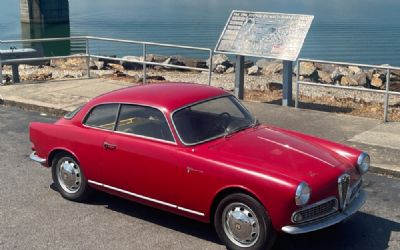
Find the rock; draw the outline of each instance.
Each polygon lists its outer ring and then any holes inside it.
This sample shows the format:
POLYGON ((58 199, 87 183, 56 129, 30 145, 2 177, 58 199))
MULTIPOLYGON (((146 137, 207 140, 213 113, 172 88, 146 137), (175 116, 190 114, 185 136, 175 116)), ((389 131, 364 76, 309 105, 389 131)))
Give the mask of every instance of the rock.
POLYGON ((96 67, 98 70, 102 70, 105 69, 105 63, 102 61, 94 61, 94 63, 96 67))
POLYGON ((347 67, 338 66, 340 67, 336 67, 335 69, 331 74, 331 79, 336 83, 341 83, 341 78, 344 76, 354 75, 353 74, 347 67))
POLYGON ((311 76, 316 70, 316 68, 313 63, 309 62, 301 62, 300 69, 300 75, 307 76, 311 76))
MULTIPOLYGON (((139 63, 135 62, 121 61, 120 65, 121 64, 125 70, 139 70, 143 68, 143 65, 139 63)), ((134 61, 142 61, 142 58, 135 56, 125 56, 121 59, 125 60, 134 61)))
POLYGON ((281 90, 282 88, 282 84, 274 82, 268 82, 266 86, 266 88, 270 91, 274 91, 281 90))
POLYGON ((269 65, 264 64, 264 68, 262 68, 262 73, 266 75, 269 75, 278 74, 282 73, 283 69, 283 65, 282 63, 272 62, 268 64, 269 65))
MULTIPOLYGON (((180 61, 178 58, 174 57, 169 57, 168 59, 163 62, 163 64, 167 64, 179 66, 186 66, 184 62, 180 61)), ((171 67, 163 67, 166 69, 170 70, 174 70, 185 71, 184 69, 178 69, 171 67)))
POLYGON ((225 73, 226 73, 230 74, 228 73, 234 73, 235 72, 235 68, 233 67, 228 67, 230 68, 226 69, 225 73))
MULTIPOLYGON (((152 80, 159 81, 165 81, 166 79, 162 76, 152 76, 146 75, 146 81, 152 80)), ((141 77, 137 77, 136 76, 135 81, 139 82, 143 82, 143 76, 139 76, 141 77)))
POLYGON ((317 69, 318 70, 323 71, 328 73, 332 73, 336 68, 337 67, 333 64, 319 63, 314 63, 314 64, 317 69))
MULTIPOLYGON (((105 65, 110 64, 108 63, 120 64, 120 61, 116 59, 115 60, 111 59, 107 59, 99 58, 98 61, 101 61, 105 63, 105 65)), ((106 57, 116 58, 116 55, 110 55, 112 56, 108 56, 106 57)))
POLYGON ((331 74, 321 70, 317 70, 318 77, 318 81, 324 84, 333 84, 333 82, 331 78, 331 74))
POLYGON ((348 66, 349 71, 353 73, 354 74, 358 74, 363 71, 358 67, 354 66, 348 66))
POLYGON ((358 82, 356 80, 349 76, 342 76, 340 82, 341 85, 348 86, 358 86, 358 82))
MULTIPOLYGON (((229 60, 228 56, 224 54, 216 54, 218 55, 213 55, 212 60, 213 60, 212 65, 212 69, 215 70, 218 65, 222 65, 226 67, 227 68, 232 67, 233 65, 229 60)), ((207 60, 206 63, 207 67, 209 67, 209 60, 207 60)))
POLYGON ((383 85, 383 79, 381 79, 381 75, 377 73, 375 73, 374 75, 373 73, 370 84, 375 87, 377 88, 381 88, 383 85))
POLYGON ((116 77, 125 77, 128 75, 120 71, 116 71, 113 75, 116 77))
POLYGON ((259 73, 259 67, 255 65, 253 66, 249 68, 248 67, 247 74, 250 75, 258 75, 259 73))
POLYGON ((367 73, 366 73, 362 71, 359 71, 361 72, 355 74, 352 78, 356 80, 358 84, 358 86, 366 86, 367 84, 367 73))
POLYGON ((256 64, 259 68, 263 69, 267 67, 272 63, 273 63, 273 61, 269 59, 261 59, 257 61, 256 64))
POLYGON ((244 68, 247 69, 254 66, 254 62, 249 60, 246 60, 244 63, 244 68))
POLYGON ((124 67, 122 65, 118 64, 110 63, 107 68, 108 68, 119 71, 123 71, 124 69, 124 67))
POLYGON ((225 72, 226 70, 226 66, 219 64, 221 65, 217 65, 214 71, 216 73, 220 73, 221 74, 225 72))

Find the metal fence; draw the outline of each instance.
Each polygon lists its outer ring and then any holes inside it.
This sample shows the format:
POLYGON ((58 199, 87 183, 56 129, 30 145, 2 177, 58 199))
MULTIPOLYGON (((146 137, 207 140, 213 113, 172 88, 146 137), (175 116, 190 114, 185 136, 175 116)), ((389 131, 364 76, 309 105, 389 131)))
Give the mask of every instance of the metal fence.
POLYGON ((400 70, 400 67, 396 67, 381 65, 359 64, 344 62, 326 61, 322 60, 302 59, 298 59, 297 63, 296 82, 295 107, 298 108, 299 104, 300 84, 304 85, 321 87, 351 90, 379 93, 384 95, 383 104, 384 110, 383 121, 386 122, 388 121, 389 96, 392 95, 399 95, 400 97, 400 92, 390 91, 390 75, 391 70, 400 70), (330 64, 340 66, 354 66, 362 68, 369 68, 378 70, 382 70, 386 71, 386 81, 385 90, 373 89, 362 87, 356 87, 337 85, 329 84, 325 84, 313 82, 301 81, 300 79, 301 63, 306 62, 326 64, 330 64))
MULTIPOLYGON (((74 36, 76 37, 54 38, 33 39, 17 40, 0 40, 0 46, 6 44, 24 43, 45 42, 70 41, 85 41, 86 53, 82 55, 56 56, 17 59, 7 60, 1 60, 1 54, 0 57, 0 70, 3 65, 14 63, 24 63, 56 59, 64 59, 80 57, 86 57, 87 61, 87 75, 90 79, 90 62, 91 58, 115 60, 118 60, 122 62, 128 62, 137 63, 143 65, 143 83, 146 83, 146 73, 148 65, 155 66, 161 66, 171 68, 191 70, 204 72, 208 72, 208 84, 211 85, 212 69, 212 64, 213 50, 208 48, 185 46, 170 44, 159 43, 128 40, 107 38, 88 36, 74 36), (164 47, 207 52, 209 57, 209 64, 208 68, 192 67, 147 61, 147 49, 151 46, 164 47), (143 60, 128 60, 121 58, 96 55, 90 53, 90 41, 101 41, 119 43, 141 45, 143 50, 142 51, 143 60)), ((0 72, 0 83, 2 83, 3 78, 1 69, 0 72)))

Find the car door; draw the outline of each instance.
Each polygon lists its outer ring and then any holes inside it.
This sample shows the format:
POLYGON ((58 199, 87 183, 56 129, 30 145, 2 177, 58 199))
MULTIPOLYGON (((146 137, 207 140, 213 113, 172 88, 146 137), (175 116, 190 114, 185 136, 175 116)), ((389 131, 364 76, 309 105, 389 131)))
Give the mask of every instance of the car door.
POLYGON ((124 191, 128 191, 131 196, 164 205, 171 206, 176 203, 176 183, 177 165, 176 161, 177 147, 165 117, 161 111, 157 109, 149 107, 137 105, 122 104, 120 110, 114 134, 107 137, 104 143, 104 173, 106 184, 124 191))
POLYGON ((99 182, 104 181, 104 176, 102 176, 102 164, 104 161, 103 157, 104 145, 103 145, 106 138, 113 133, 119 108, 119 104, 99 104, 90 110, 83 121, 83 127, 77 129, 76 137, 72 138, 75 152, 79 157, 80 162, 85 171, 86 176, 89 180, 99 182))

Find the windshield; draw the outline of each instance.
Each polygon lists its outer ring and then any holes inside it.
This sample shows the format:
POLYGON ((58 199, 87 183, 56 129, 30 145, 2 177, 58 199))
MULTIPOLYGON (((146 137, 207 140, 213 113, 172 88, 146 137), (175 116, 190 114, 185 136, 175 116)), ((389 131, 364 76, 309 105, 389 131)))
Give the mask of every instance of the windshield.
POLYGON ((191 145, 199 143, 236 132, 254 125, 256 125, 256 120, 240 103, 234 96, 225 96, 213 99, 181 109, 175 112, 173 116, 173 121, 179 136, 184 144, 191 145))

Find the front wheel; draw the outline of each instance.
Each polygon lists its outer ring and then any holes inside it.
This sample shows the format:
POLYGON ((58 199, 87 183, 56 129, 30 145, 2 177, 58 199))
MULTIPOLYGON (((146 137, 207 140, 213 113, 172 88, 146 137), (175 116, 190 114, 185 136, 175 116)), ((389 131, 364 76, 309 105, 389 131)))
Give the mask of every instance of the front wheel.
POLYGON ((271 221, 264 207, 254 198, 248 195, 240 193, 236 193, 228 196, 221 200, 216 210, 214 220, 214 225, 219 238, 224 242, 228 249, 237 250, 242 250, 246 249, 250 250, 263 249, 270 249, 274 242, 275 238, 275 233, 271 225, 271 221))
POLYGON ((88 185, 87 180, 78 162, 71 155, 65 154, 55 158, 52 165, 52 173, 53 181, 61 195, 65 198, 69 200, 76 201, 83 201, 91 194, 91 189, 88 185))

